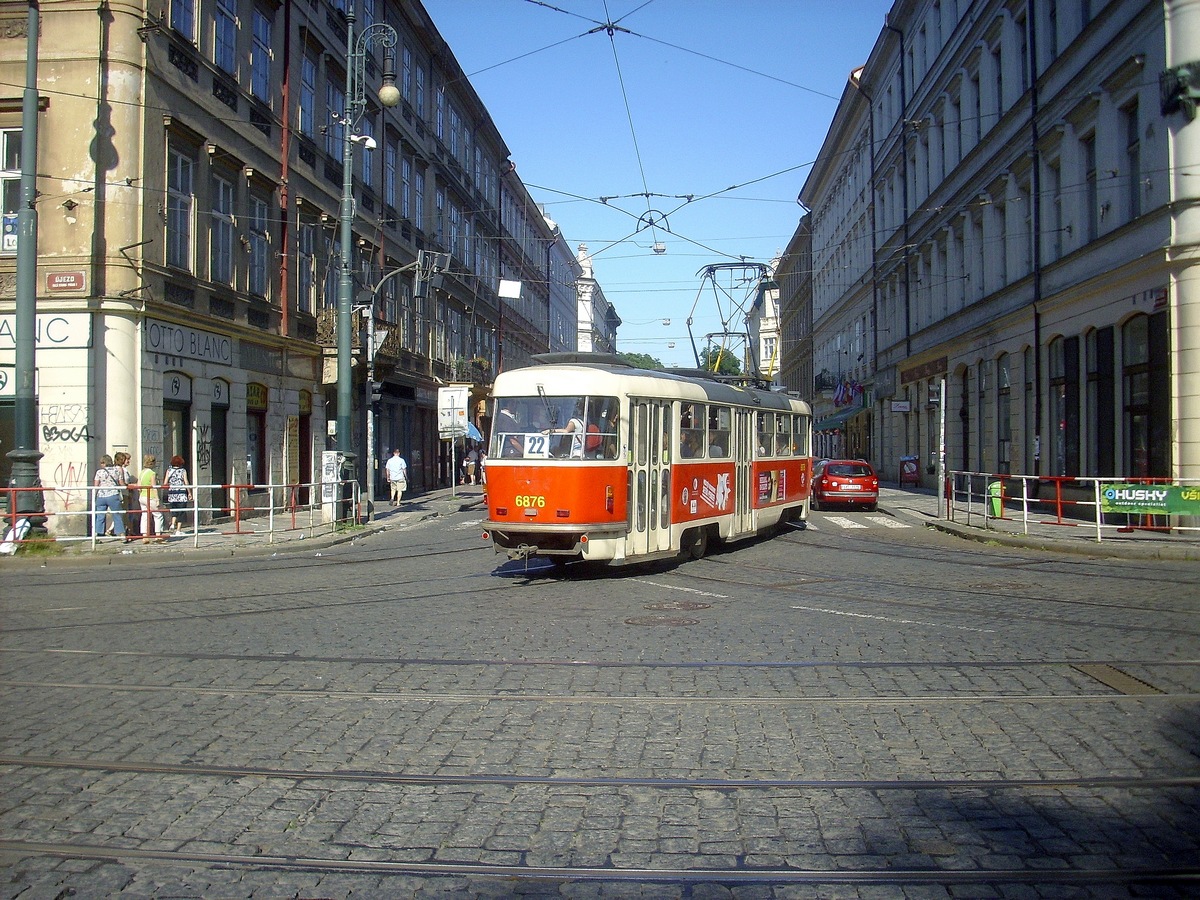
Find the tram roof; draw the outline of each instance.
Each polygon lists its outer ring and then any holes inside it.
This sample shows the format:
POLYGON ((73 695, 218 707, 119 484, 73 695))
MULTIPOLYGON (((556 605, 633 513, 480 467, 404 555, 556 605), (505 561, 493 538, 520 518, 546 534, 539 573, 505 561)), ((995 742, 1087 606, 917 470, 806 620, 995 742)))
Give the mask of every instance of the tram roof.
MULTIPOLYGON (((598 374, 625 382, 618 391, 615 387, 605 389, 638 396, 674 398, 758 406, 765 409, 796 411, 794 404, 799 404, 804 412, 812 414, 808 404, 784 393, 737 385, 719 380, 698 370, 674 371, 641 369, 630 366, 614 354, 596 353, 549 353, 535 356, 533 365, 500 373, 497 381, 515 381, 520 390, 524 384, 536 384, 546 375, 548 366, 557 374, 575 376, 581 381, 595 378, 598 374)), ((554 380, 553 385, 547 385, 555 394, 575 390, 575 385, 554 380)), ((494 393, 501 394, 510 389, 501 384, 494 387, 494 393)))

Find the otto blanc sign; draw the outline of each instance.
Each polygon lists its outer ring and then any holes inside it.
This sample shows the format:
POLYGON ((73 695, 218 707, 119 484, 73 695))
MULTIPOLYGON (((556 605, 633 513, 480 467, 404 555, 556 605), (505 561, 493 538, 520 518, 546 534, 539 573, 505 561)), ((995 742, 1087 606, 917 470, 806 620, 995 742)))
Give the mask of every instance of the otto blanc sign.
MULTIPOLYGON (((44 349, 78 349, 90 346, 91 328, 91 315, 86 313, 70 313, 66 314, 40 314, 36 316, 35 327, 35 346, 44 349)), ((15 349, 15 315, 0 315, 0 350, 15 349)))
POLYGON ((145 324, 145 349, 150 352, 189 358, 232 366, 233 343, 230 337, 150 319, 145 324))

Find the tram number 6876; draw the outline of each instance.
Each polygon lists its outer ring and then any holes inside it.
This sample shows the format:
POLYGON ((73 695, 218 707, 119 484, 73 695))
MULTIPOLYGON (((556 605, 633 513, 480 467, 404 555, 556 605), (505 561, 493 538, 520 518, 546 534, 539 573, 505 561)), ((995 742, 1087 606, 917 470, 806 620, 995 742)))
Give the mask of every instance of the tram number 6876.
POLYGON ((541 508, 545 508, 545 497, 536 495, 516 495, 514 499, 514 505, 518 508, 534 507, 541 508))

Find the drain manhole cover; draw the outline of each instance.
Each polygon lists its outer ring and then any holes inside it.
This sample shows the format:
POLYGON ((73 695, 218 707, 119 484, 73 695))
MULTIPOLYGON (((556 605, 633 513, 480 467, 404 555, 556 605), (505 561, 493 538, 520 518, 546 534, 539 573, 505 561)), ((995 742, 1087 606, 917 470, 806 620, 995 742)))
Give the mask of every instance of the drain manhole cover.
POLYGON ((667 616, 662 615, 660 616, 644 616, 627 618, 624 623, 632 625, 659 626, 682 626, 698 624, 700 620, 691 618, 667 616))
POLYGON ((671 610, 678 611, 694 611, 712 608, 711 604, 695 601, 663 601, 647 605, 643 608, 650 610, 654 610, 667 611, 671 610))

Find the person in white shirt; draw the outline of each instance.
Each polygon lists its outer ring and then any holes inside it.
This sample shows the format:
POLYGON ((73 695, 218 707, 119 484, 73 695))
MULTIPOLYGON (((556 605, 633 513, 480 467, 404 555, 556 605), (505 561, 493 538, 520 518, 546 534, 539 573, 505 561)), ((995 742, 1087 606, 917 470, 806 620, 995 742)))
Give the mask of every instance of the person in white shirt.
POLYGON ((404 490, 407 486, 407 464, 401 455, 399 449, 394 449, 392 457, 388 459, 385 468, 391 491, 391 501, 393 506, 400 506, 404 490))

